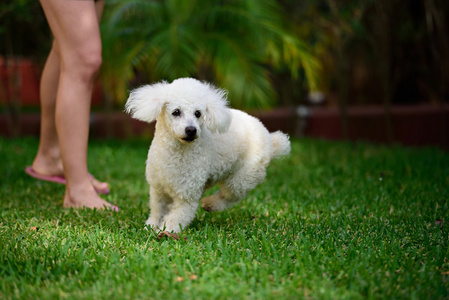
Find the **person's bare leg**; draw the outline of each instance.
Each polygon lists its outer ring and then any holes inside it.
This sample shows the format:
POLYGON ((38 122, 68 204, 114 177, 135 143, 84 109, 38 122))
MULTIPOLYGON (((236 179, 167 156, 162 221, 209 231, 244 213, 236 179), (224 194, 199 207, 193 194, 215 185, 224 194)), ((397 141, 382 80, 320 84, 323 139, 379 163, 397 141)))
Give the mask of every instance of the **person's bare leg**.
POLYGON ((55 121, 65 176, 67 181, 64 202, 64 207, 83 207, 96 208, 111 207, 112 205, 98 196, 89 178, 87 167, 87 151, 89 124, 90 104, 94 77, 101 63, 101 42, 95 6, 94 1, 78 1, 40 0, 55 39, 59 53, 60 64, 61 64, 55 114, 55 121))
POLYGON ((55 121, 55 113, 56 97, 58 86, 60 70, 60 66, 56 43, 53 43, 53 45, 43 70, 40 84, 41 116, 40 141, 38 151, 32 165, 33 169, 40 174, 51 175, 58 175, 63 174, 63 169, 60 152, 59 143, 57 136, 55 121))
MULTIPOLYGON (((35 158, 32 164, 33 169, 39 174, 50 175, 62 175, 64 172, 56 129, 55 120, 56 95, 57 95, 61 65, 60 64, 59 53, 57 43, 53 42, 52 48, 45 64, 41 78, 40 85, 41 113, 41 122, 39 147, 35 158)), ((108 183, 99 181, 90 175, 90 179, 95 189, 100 190, 108 190, 108 183)), ((98 1, 96 4, 96 11, 98 20, 100 20, 104 5, 104 1, 98 1)))

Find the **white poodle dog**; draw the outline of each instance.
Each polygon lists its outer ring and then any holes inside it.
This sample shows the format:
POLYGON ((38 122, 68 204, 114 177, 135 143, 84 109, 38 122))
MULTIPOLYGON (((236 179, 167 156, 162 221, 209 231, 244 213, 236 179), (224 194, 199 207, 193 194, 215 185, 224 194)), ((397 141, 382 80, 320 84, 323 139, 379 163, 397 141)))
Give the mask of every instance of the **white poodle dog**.
POLYGON ((203 209, 210 212, 227 209, 241 200, 254 188, 265 179, 268 163, 275 157, 290 154, 290 144, 288 136, 279 131, 270 134, 259 120, 241 111, 228 108, 225 91, 191 78, 181 78, 170 83, 164 82, 144 86, 132 91, 126 104, 126 110, 133 118, 150 123, 156 120, 155 136, 150 147, 146 164, 146 178, 150 186, 150 217, 145 223, 157 231, 165 229, 170 232, 177 232, 189 225, 194 218, 200 201, 203 209), (220 188, 218 192, 202 199, 203 191, 218 184, 220 188))

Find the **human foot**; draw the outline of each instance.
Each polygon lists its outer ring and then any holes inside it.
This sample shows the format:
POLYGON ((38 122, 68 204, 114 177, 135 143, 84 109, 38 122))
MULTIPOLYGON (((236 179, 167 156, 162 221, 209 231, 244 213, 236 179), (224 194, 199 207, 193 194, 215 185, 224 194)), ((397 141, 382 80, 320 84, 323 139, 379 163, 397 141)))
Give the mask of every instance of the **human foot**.
POLYGON ((32 164, 32 168, 36 173, 47 176, 64 176, 63 166, 59 151, 53 150, 55 151, 47 151, 50 152, 54 152, 51 154, 42 154, 38 153, 34 160, 32 164))
MULTIPOLYGON (((60 159, 53 158, 40 156, 38 155, 32 165, 32 167, 26 167, 26 173, 31 176, 37 179, 47 181, 63 184, 67 184, 64 175, 62 163, 60 159)), ((99 181, 93 175, 89 175, 91 183, 96 191, 101 194, 109 194, 110 192, 108 183, 99 181)))
POLYGON ((104 182, 101 182, 94 177, 93 175, 89 174, 90 181, 97 193, 104 194, 109 194, 110 192, 109 186, 108 183, 104 182))
POLYGON ((102 209, 110 209, 117 212, 119 211, 118 207, 110 203, 99 197, 91 185, 77 187, 72 189, 66 188, 66 192, 64 196, 64 200, 63 204, 64 208, 86 208, 95 209, 93 208, 102 209))

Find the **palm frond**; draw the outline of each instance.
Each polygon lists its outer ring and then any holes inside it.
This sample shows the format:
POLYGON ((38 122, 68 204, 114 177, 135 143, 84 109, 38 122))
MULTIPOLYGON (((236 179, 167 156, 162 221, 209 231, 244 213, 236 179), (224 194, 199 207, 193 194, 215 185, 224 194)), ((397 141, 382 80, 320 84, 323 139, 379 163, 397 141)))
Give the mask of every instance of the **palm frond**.
MULTIPOLYGON (((243 0, 239 1, 197 0, 188 1, 176 0, 157 1, 141 0, 108 0, 106 9, 105 20, 102 30, 105 53, 104 58, 104 79, 112 89, 123 89, 133 77, 134 69, 154 80, 172 80, 178 77, 198 77, 200 66, 208 66, 213 72, 213 80, 218 85, 229 89, 231 104, 240 107, 266 107, 275 103, 276 94, 270 80, 269 69, 288 67, 292 76, 297 78, 299 70, 303 69, 309 89, 315 89, 318 84, 319 63, 302 41, 290 33, 283 23, 282 13, 276 0, 243 0), (116 83, 121 79, 125 83, 116 83), (121 75, 111 75, 115 72, 121 75)), ((123 95, 123 92, 114 92, 115 95, 123 95)))

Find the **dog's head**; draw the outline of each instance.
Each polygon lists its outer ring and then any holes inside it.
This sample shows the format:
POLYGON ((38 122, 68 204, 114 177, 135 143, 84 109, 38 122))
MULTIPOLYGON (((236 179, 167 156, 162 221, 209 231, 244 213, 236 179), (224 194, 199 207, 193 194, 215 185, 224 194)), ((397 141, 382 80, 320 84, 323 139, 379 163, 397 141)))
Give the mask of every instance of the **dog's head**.
POLYGON ((157 119, 163 121, 167 126, 170 133, 182 143, 189 143, 201 136, 201 132, 205 128, 213 132, 218 132, 222 133, 228 130, 231 120, 230 112, 227 106, 226 92, 210 85, 191 78, 182 78, 176 80, 171 83, 163 82, 141 87, 132 91, 125 106, 125 111, 131 114, 133 118, 150 123, 157 119))

